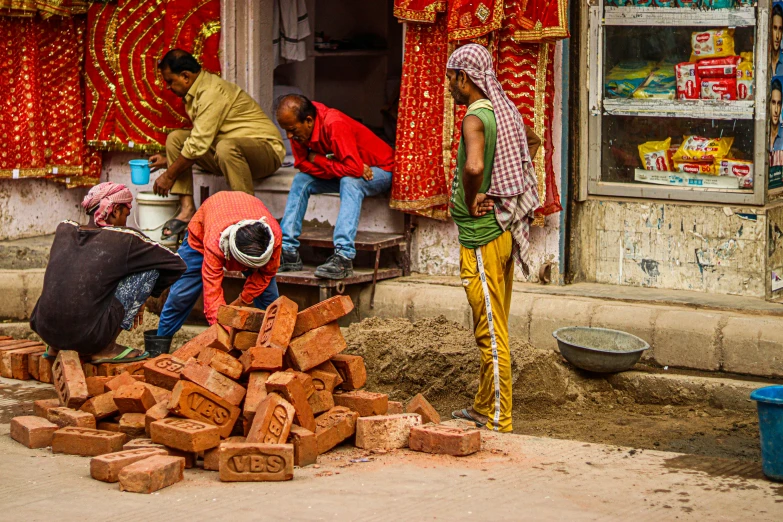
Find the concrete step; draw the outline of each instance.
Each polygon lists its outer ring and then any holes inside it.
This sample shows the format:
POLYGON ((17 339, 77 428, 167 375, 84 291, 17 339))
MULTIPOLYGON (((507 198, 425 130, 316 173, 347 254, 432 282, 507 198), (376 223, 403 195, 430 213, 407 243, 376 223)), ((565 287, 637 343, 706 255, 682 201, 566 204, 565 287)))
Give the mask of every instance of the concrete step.
POLYGON ((55 236, 51 233, 50 235, 38 236, 21 239, 0 241, 0 270, 13 270, 26 269, 45 268, 48 262, 50 249, 55 236))

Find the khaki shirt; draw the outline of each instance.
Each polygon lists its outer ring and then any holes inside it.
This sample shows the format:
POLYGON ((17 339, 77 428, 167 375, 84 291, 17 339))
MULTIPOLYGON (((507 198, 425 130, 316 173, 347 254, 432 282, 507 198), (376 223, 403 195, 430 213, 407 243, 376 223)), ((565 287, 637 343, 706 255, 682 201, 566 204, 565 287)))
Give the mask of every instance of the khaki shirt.
POLYGON ((267 140, 282 161, 285 155, 285 150, 280 133, 275 125, 254 100, 238 86, 222 79, 218 76, 202 70, 185 97, 185 109, 193 124, 191 134, 185 141, 181 154, 187 159, 195 160, 204 155, 221 140, 237 138, 257 138, 267 140))

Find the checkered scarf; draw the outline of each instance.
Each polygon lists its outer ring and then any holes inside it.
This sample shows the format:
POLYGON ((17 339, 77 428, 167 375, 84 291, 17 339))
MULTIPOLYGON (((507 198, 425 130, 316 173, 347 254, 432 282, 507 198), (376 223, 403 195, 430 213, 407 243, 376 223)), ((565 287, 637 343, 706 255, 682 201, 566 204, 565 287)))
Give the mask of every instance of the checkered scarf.
POLYGON ((82 206, 88 214, 95 209, 94 218, 95 224, 100 227, 105 227, 110 225, 105 221, 113 211, 117 205, 125 205, 130 209, 132 205, 133 196, 130 190, 124 185, 111 182, 105 182, 92 187, 82 202, 82 206))
POLYGON ((476 44, 467 44, 457 49, 450 57, 447 64, 447 69, 463 70, 476 86, 484 92, 492 104, 497 124, 497 138, 491 183, 487 194, 496 201, 495 208, 496 219, 502 228, 511 232, 514 242, 513 255, 526 277, 529 275, 528 253, 529 249, 529 227, 534 217, 534 212, 540 205, 534 168, 529 152, 523 120, 517 108, 504 92, 496 76, 490 54, 483 46, 476 44))

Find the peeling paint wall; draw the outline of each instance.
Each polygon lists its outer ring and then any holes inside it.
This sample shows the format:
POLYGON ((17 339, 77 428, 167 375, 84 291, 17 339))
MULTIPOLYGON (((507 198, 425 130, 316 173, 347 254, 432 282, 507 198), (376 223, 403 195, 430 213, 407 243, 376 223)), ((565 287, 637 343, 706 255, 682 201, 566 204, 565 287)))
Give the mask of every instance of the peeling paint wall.
POLYGON ((783 296, 783 205, 768 209, 767 214, 767 256, 768 254, 766 279, 769 285, 767 294, 768 298, 779 299, 783 296))
POLYGON ((63 184, 46 180, 28 179, 10 180, 0 180, 0 240, 9 240, 42 235, 53 233, 58 223, 64 219, 83 220, 80 204, 87 190, 82 188, 66 189, 63 184))
POLYGON ((576 210, 572 249, 575 280, 624 285, 699 291, 703 292, 764 297, 766 289, 766 229, 767 217, 762 208, 708 206, 701 204, 647 202, 630 202, 611 200, 587 200, 576 210))

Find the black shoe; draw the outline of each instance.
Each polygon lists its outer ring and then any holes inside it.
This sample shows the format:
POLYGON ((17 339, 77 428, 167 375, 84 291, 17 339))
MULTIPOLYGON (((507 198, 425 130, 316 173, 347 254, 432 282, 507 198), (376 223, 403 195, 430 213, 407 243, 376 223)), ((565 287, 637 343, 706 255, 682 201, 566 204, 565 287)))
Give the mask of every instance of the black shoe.
POLYGON ((303 268, 303 264, 298 252, 299 251, 289 252, 283 250, 281 254, 281 263, 278 272, 284 272, 301 271, 303 268))
POLYGON ((323 264, 317 267, 314 273, 316 277, 336 280, 343 279, 352 275, 353 275, 352 260, 346 258, 340 255, 335 253, 323 264))

